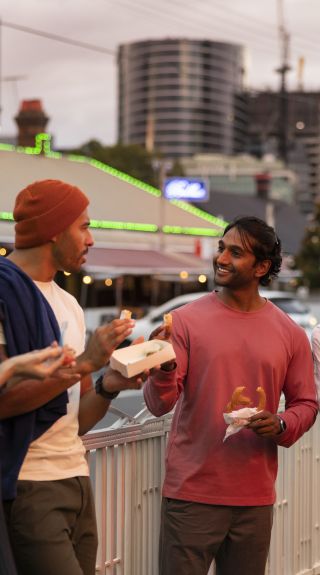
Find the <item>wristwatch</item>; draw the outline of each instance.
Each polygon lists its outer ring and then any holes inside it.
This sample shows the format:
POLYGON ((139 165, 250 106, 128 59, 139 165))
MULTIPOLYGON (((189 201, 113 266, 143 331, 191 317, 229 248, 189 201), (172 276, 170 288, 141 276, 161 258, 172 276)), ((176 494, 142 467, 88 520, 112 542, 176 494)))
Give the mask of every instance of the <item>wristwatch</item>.
POLYGON ((177 364, 174 360, 173 362, 169 361, 171 362, 167 362, 161 365, 161 370, 168 372, 174 371, 176 369, 177 365, 177 364))
POLYGON ((120 391, 110 392, 104 389, 103 384, 103 375, 102 375, 96 380, 95 385, 95 390, 97 394, 102 396, 105 399, 110 401, 114 399, 119 395, 120 391))
POLYGON ((285 431, 286 429, 286 424, 284 420, 279 416, 277 416, 279 421, 280 427, 280 432, 278 433, 281 433, 285 431))

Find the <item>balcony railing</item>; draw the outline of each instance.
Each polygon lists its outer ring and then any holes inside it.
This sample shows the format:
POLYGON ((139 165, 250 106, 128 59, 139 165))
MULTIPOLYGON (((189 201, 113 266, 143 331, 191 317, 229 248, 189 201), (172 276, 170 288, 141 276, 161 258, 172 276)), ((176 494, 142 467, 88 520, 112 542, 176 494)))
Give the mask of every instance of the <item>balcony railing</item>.
MULTIPOLYGON (((88 455, 91 477, 95 494, 99 539, 96 573, 100 575, 158 575, 158 543, 160 516, 161 486, 163 481, 165 448, 172 415, 154 419, 146 409, 130 421, 121 420, 110 429, 88 433, 84 439, 88 455)), ((277 482, 277 500, 275 506, 271 546, 265 575, 320 575, 320 427, 318 421, 310 431, 306 434, 290 449, 279 448, 279 470, 277 482)), ((209 573, 214 573, 213 565, 209 573)))

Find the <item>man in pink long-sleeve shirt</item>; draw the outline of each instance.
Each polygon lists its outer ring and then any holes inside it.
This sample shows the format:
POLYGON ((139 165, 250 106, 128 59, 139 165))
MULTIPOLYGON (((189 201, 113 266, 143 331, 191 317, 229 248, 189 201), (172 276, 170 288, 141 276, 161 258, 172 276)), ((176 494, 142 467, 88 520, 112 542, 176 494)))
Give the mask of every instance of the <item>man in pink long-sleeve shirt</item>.
MULTIPOLYGON (((168 412, 176 405, 166 457, 166 474, 164 483, 160 543, 160 575, 206 575, 214 557, 216 561, 217 575, 263 575, 269 549, 277 467, 277 445, 288 447, 315 423, 317 405, 310 345, 304 331, 279 309, 259 295, 259 285, 267 285, 278 274, 281 264, 281 244, 273 229, 257 217, 238 218, 226 228, 214 260, 215 283, 222 288, 174 311, 172 339, 176 354, 176 364, 165 364, 150 377, 144 388, 145 401, 151 412, 159 416, 168 412), (257 388, 262 387, 266 395, 266 408, 250 418, 247 427, 223 442, 226 426, 222 415, 236 387, 245 387, 245 395, 250 397, 254 406, 258 404, 257 388), (281 393, 285 394, 285 410, 280 417, 277 413, 281 393)), ((164 336, 164 328, 158 328, 156 336, 164 336)))

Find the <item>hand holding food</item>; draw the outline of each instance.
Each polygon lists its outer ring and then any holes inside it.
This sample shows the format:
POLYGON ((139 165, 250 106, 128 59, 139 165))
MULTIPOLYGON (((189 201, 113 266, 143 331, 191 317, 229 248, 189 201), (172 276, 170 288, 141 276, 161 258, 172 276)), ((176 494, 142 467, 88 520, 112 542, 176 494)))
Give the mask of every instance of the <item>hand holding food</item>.
MULTIPOLYGON (((238 386, 234 391, 223 415, 225 421, 228 425, 224 439, 224 441, 230 436, 244 428, 251 428, 259 427, 259 425, 256 421, 263 417, 266 401, 266 395, 265 391, 262 387, 258 387, 256 390, 258 397, 258 405, 255 407, 250 407, 254 404, 251 398, 244 395, 245 386, 238 386)), ((258 433, 259 433, 256 429, 252 429, 258 433)))
POLYGON ((162 340, 170 340, 172 332, 172 315, 173 314, 169 313, 168 314, 164 314, 163 319, 163 323, 152 331, 149 337, 149 340, 155 339, 162 340))
POLYGON ((134 320, 122 319, 116 319, 109 323, 99 326, 90 337, 87 343, 85 350, 77 359, 77 370, 83 375, 99 370, 107 364, 113 352, 127 337, 131 335, 134 324, 134 320))
POLYGON ((22 378, 43 379, 53 376, 54 377, 59 369, 65 366, 73 366, 75 362, 73 350, 67 346, 60 347, 55 342, 52 346, 39 350, 32 351, 28 353, 22 354, 9 358, 0 364, 0 386, 9 381, 10 386, 19 382, 22 378))
POLYGON ((280 417, 276 414, 273 414, 264 410, 252 415, 249 419, 247 427, 257 434, 258 436, 265 437, 274 437, 283 431, 280 421, 281 421, 280 417))

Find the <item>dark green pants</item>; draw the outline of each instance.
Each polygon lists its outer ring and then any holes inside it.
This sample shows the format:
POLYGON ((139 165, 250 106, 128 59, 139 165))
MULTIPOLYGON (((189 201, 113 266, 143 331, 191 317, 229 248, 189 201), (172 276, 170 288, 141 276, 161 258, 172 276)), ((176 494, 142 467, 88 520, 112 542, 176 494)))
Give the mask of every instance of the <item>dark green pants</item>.
POLYGON ((264 575, 270 542, 273 512, 273 506, 251 507, 238 507, 209 505, 173 499, 164 498, 162 504, 162 516, 160 536, 159 556, 160 562, 159 575, 207 575, 211 562, 215 558, 217 575, 264 575))
POLYGON ((89 477, 78 477, 63 480, 51 481, 19 481, 17 498, 9 505, 5 504, 9 535, 19 575, 94 575, 97 546, 97 536, 93 497, 89 477))

